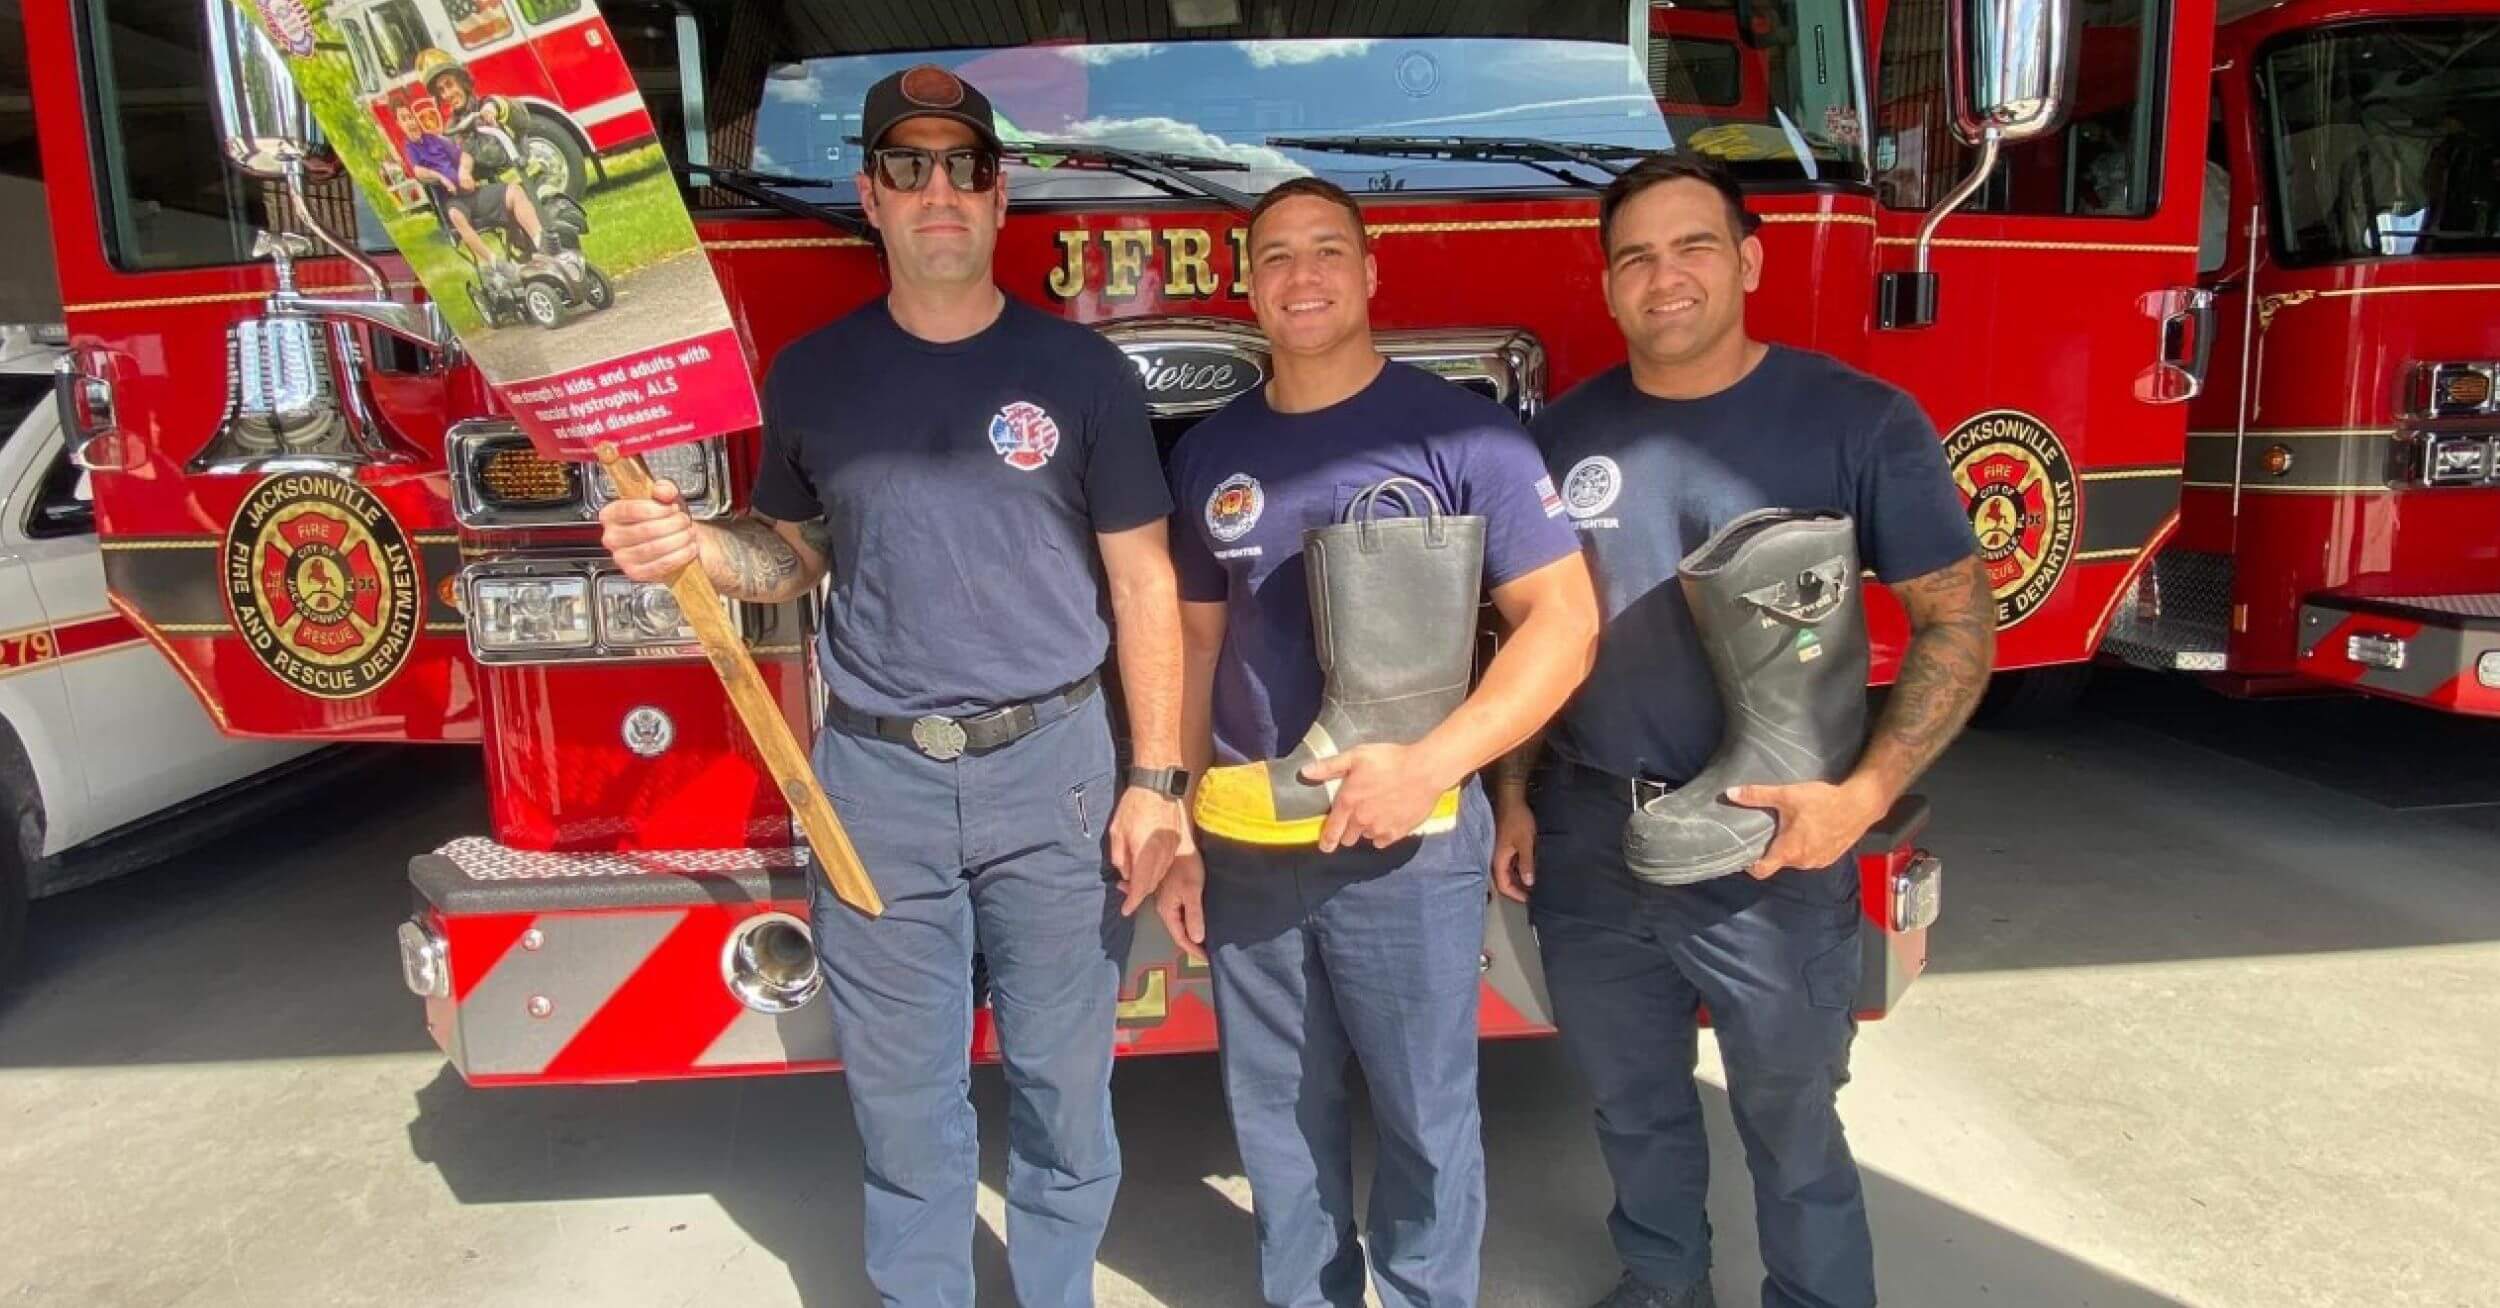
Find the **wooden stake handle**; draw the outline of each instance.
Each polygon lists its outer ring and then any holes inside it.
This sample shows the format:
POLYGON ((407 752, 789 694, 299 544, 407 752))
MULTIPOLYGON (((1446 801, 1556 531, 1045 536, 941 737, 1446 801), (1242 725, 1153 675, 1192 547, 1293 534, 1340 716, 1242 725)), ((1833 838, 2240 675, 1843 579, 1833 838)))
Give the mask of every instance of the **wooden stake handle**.
MULTIPOLYGON (((684 567, 666 582, 794 815, 834 892, 844 903, 871 917, 882 915, 882 903, 856 850, 814 776, 810 763, 762 678, 740 634, 732 626, 720 596, 699 564, 684 567)), ((647 499, 652 497, 653 481, 640 456, 620 455, 611 443, 598 446, 597 454, 623 497, 647 499)))

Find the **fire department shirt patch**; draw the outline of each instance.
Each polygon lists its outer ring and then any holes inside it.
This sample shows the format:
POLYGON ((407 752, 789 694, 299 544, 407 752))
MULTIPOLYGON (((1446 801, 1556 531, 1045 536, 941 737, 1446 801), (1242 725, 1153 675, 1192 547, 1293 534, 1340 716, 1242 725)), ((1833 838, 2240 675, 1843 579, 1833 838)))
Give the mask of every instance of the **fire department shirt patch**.
POLYGON ((2015 410, 1995 410, 1976 415, 1959 425, 1944 441, 1944 453, 1966 505, 1992 587, 1999 628, 2013 627, 2031 615, 2053 594, 2073 554, 2078 524, 2078 487, 2072 463, 2057 436, 2037 418, 2015 410))
POLYGON ((1255 527, 1264 509, 1264 492, 1258 480, 1246 474, 1236 473, 1219 482, 1206 503, 1205 516, 1210 534, 1219 542, 1236 541, 1255 527))
POLYGON ((1619 467, 1612 457, 1600 455, 1585 458, 1573 465, 1565 475, 1561 489, 1561 497, 1570 516, 1575 519, 1585 520, 1602 513, 1614 503, 1621 489, 1622 475, 1619 467))
POLYGON ((992 446, 1008 465, 1023 471, 1038 470, 1047 464, 1059 446, 1060 432, 1054 420, 1039 406, 1025 401, 1017 401, 1004 406, 991 420, 988 433, 992 446))
POLYGON ((223 584, 234 625, 256 657, 276 676, 308 694, 327 699, 351 699, 379 689, 401 669, 413 647, 425 592, 412 546, 380 501, 359 485, 332 475, 308 473, 275 475, 254 488, 227 529, 222 550, 223 584))

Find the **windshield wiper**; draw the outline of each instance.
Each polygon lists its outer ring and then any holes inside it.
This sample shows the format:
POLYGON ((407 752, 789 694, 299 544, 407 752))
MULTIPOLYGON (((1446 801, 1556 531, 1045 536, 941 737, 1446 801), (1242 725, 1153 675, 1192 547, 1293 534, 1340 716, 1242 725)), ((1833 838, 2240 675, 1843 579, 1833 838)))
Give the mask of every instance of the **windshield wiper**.
POLYGON ((872 226, 859 215, 789 196, 783 188, 837 188, 846 184, 837 180, 784 175, 743 168, 706 164, 674 164, 673 170, 692 184, 713 186, 755 203, 795 216, 821 221, 856 237, 872 238, 872 226), (708 183, 693 183, 696 176, 708 178, 708 183))
POLYGON ((1447 136, 1339 135, 1331 136, 1269 136, 1264 143, 1272 147, 1396 158, 1482 162, 1512 162, 1536 169, 1567 184, 1595 190, 1604 185, 1568 171, 1562 165, 1574 164, 1597 170, 1610 179, 1653 151, 1639 147, 1598 143, 1560 142, 1534 138, 1447 136))
POLYGON ((1088 142, 1020 140, 1004 143, 1002 153, 1006 158, 1031 165, 1038 159, 1061 160, 1104 167, 1177 196, 1212 199, 1246 213, 1255 206, 1255 199, 1237 189, 1190 174, 1197 172, 1248 172, 1250 167, 1242 162, 1211 157, 1118 147, 1088 142))

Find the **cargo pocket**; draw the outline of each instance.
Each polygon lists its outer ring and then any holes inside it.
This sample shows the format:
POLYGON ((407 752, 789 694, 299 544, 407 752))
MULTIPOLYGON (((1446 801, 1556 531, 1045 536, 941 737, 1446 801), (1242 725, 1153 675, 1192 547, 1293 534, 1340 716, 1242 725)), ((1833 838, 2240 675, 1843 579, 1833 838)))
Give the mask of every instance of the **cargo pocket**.
POLYGON ((1863 966, 1862 945, 1858 932, 1854 930, 1846 933, 1840 942, 1809 960, 1804 969, 1809 1002, 1817 1008, 1846 1011, 1854 1009, 1863 966))

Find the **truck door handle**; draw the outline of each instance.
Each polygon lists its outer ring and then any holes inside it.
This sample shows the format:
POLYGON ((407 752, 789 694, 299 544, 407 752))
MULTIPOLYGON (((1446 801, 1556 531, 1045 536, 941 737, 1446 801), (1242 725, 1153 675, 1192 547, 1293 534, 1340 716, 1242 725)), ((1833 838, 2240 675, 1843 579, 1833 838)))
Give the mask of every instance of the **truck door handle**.
POLYGON ((2218 320, 2213 292, 2195 287, 2171 287, 2145 293, 2137 300, 2139 311, 2158 322, 2156 361, 2138 374, 2134 384, 2135 397, 2148 404, 2183 404, 2200 394, 2208 378, 2218 320))

